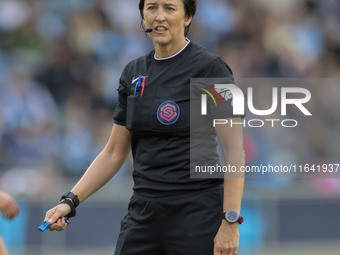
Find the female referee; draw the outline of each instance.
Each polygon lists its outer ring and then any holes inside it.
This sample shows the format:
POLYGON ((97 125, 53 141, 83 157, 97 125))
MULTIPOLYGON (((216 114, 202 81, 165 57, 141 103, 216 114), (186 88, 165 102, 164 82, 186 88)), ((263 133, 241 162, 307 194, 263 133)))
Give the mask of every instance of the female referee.
MULTIPOLYGON (((67 227, 66 219, 74 215, 75 207, 99 189, 116 174, 131 151, 134 159, 134 192, 129 204, 128 212, 122 221, 120 234, 117 243, 115 255, 158 255, 162 254, 177 255, 234 255, 238 253, 239 235, 238 226, 241 222, 240 211, 244 182, 244 178, 206 179, 190 179, 190 101, 190 78, 195 77, 211 78, 215 77, 232 79, 232 71, 220 58, 186 38, 192 19, 196 12, 197 0, 139 0, 139 6, 144 30, 152 40, 155 49, 150 53, 131 62, 126 66, 120 78, 119 93, 119 102, 115 111, 113 128, 107 144, 72 190, 63 194, 59 204, 47 212, 45 219, 51 223, 50 230, 62 231, 67 227), (170 115, 164 114, 163 109, 170 109, 170 115)), ((243 139, 242 127, 221 125, 212 130, 219 140, 224 155, 229 165, 240 167, 244 164, 243 139)), ((215 150, 209 154, 217 156, 215 150)))

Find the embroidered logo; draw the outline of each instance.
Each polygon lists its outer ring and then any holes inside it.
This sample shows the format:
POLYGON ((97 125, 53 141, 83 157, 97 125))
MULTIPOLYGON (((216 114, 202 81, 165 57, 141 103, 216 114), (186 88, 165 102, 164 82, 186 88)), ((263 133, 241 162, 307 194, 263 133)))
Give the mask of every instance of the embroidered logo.
POLYGON ((175 123, 178 119, 180 115, 180 109, 178 105, 174 102, 170 100, 163 102, 158 108, 157 113, 157 117, 160 122, 165 125, 171 125, 175 123))

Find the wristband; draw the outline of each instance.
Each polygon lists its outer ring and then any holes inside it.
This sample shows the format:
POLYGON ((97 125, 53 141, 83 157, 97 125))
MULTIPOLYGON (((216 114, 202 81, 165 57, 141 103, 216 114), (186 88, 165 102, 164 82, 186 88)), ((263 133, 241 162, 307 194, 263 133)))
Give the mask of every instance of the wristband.
POLYGON ((71 201, 67 199, 61 199, 58 204, 66 204, 70 206, 71 210, 71 212, 65 216, 67 220, 68 219, 72 217, 76 216, 76 211, 75 206, 72 201, 71 201))
POLYGON ((64 199, 65 198, 69 198, 71 199, 73 203, 75 208, 77 208, 80 202, 77 195, 76 196, 73 192, 69 191, 68 192, 64 192, 62 195, 60 200, 64 199))

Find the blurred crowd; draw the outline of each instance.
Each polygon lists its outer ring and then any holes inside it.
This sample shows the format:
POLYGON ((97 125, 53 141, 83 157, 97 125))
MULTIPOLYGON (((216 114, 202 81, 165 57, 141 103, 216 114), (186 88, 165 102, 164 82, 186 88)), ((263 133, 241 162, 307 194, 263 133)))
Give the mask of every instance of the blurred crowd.
MULTIPOLYGON (((23 193, 30 192, 34 195, 43 189, 36 186, 38 178, 48 177, 79 177, 106 143, 112 126, 114 110, 117 102, 117 90, 120 73, 129 61, 152 50, 152 45, 140 26, 141 19, 138 8, 138 0, 0 0, 0 185, 10 190, 14 181, 23 193)), ((188 37, 221 56, 233 68, 235 78, 252 77, 294 77, 303 78, 340 76, 340 2, 333 0, 256 0, 199 0, 198 9, 188 37)), ((321 110, 314 104, 318 123, 312 123, 313 127, 305 126, 291 132, 288 139, 275 130, 247 130, 245 140, 249 165, 274 157, 293 161, 317 159, 328 161, 340 155, 338 147, 340 122, 336 107, 327 103, 321 110), (304 140, 301 134, 306 134, 304 140)), ((340 95, 339 89, 335 88, 331 91, 312 87, 312 95, 336 103, 340 95)), ((121 175, 130 175, 132 166, 129 161, 121 175)))

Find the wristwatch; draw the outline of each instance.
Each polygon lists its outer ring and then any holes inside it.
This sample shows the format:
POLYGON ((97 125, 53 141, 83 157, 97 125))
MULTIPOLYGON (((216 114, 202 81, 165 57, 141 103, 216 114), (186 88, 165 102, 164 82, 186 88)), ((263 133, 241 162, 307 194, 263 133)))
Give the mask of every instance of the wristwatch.
POLYGON ((71 192, 72 191, 66 191, 68 192, 64 192, 61 197, 60 201, 66 198, 70 198, 72 201, 75 207, 76 208, 77 208, 80 202, 79 201, 78 196, 71 192))
POLYGON ((244 220, 244 218, 240 216, 240 214, 235 210, 229 210, 224 213, 223 214, 223 219, 224 219, 230 223, 234 223, 238 222, 241 225, 244 220))

